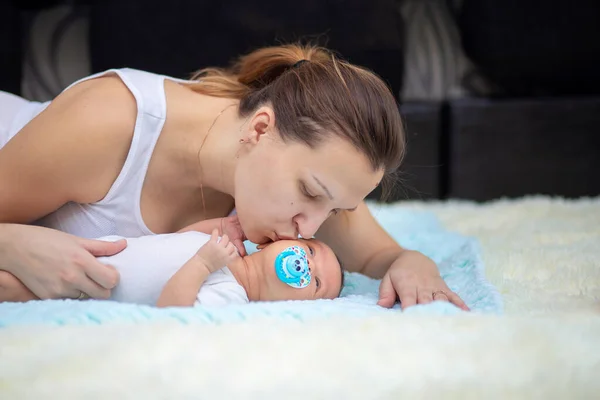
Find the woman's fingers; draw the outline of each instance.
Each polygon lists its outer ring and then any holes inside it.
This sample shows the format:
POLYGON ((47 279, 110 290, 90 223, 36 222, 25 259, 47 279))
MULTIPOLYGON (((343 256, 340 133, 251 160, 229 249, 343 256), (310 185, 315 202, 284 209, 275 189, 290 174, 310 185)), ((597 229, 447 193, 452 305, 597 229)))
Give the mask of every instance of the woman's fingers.
POLYGON ((239 240, 234 240, 233 243, 237 249, 238 252, 241 257, 245 257, 247 254, 247 252, 243 243, 243 241, 238 239, 239 240))
MULTIPOLYGON (((110 290, 117 286, 119 279, 119 274, 117 270, 110 265, 103 264, 91 256, 87 261, 88 261, 84 266, 83 271, 85 274, 82 278, 83 280, 88 279, 87 280, 91 279, 95 283, 101 288, 110 290)), ((105 298, 101 296, 95 296, 90 293, 86 293, 92 297, 105 298)), ((83 286, 78 288, 82 290, 83 286)))
POLYGON ((124 239, 113 242, 109 241, 81 239, 80 242, 85 250, 87 250, 92 257, 86 257, 86 262, 83 266, 83 272, 86 273, 81 275, 80 282, 78 282, 78 289, 93 298, 97 298, 104 299, 110 297, 110 290, 114 288, 119 282, 119 274, 114 267, 99 262, 95 257, 104 256, 111 256, 116 254, 125 249, 128 243, 124 239))
MULTIPOLYGON (((470 309, 458 295, 446 287, 442 290, 434 290, 432 294, 432 301, 442 301, 449 302, 455 305, 465 311, 470 311, 470 309)), ((418 302, 421 303, 421 301, 418 302)))
POLYGON ((397 297, 396 290, 395 290, 390 277, 387 273, 382 280, 380 284, 379 291, 379 300, 377 304, 383 307, 390 308, 395 304, 397 297))
POLYGON ((105 288, 96 283, 94 279, 84 276, 76 285, 79 290, 78 292, 74 293, 73 298, 78 298, 80 295, 82 293, 94 299, 108 299, 111 294, 111 290, 105 288))
POLYGON ((98 240, 83 239, 79 239, 79 241, 86 250, 94 256, 98 257, 101 256, 111 256, 116 254, 120 252, 126 248, 127 244, 126 240, 122 239, 114 242, 98 240))
POLYGON ((417 293, 418 292, 417 287, 413 284, 406 284, 401 286, 398 290, 398 296, 401 304, 401 308, 404 310, 408 307, 416 305, 418 300, 417 293))
POLYGON ((421 289, 419 291, 418 289, 417 303, 420 304, 426 304, 430 303, 435 300, 433 298, 433 293, 431 290, 421 289))
POLYGON ((449 290, 448 295, 449 301, 460 308, 465 311, 470 311, 470 309, 462 299, 455 293, 449 290))

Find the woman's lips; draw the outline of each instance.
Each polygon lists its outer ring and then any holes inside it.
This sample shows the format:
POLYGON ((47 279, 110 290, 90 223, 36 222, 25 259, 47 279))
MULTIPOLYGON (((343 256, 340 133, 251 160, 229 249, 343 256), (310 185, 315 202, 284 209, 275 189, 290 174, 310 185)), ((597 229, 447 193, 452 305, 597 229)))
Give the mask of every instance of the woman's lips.
POLYGON ((268 235, 265 236, 273 242, 275 242, 281 240, 296 240, 298 236, 299 235, 294 236, 282 234, 278 234, 277 232, 273 231, 268 235))
POLYGON ((278 240, 293 240, 297 239, 297 234, 296 236, 284 235, 280 235, 276 233, 275 234, 275 238, 278 240))

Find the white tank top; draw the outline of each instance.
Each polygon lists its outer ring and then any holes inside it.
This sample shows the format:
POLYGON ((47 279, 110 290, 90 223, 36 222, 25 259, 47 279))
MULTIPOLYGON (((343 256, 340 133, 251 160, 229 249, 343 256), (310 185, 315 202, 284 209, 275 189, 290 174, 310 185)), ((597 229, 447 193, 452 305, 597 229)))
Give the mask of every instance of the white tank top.
MULTIPOLYGON (((165 76, 132 69, 113 69, 81 79, 69 86, 66 91, 72 86, 83 81, 111 74, 117 74, 134 96, 137 103, 137 116, 131 146, 122 170, 105 197, 98 202, 89 204, 67 203, 54 212, 35 222, 35 224, 60 230, 83 238, 97 238, 102 236, 117 235, 131 238, 153 234, 143 221, 140 206, 141 193, 149 162, 165 121, 166 115, 166 99, 164 87, 165 78, 180 83, 190 82, 165 76)), ((17 134, 19 130, 47 107, 49 103, 31 102, 15 116, 9 130, 9 138, 17 134)))

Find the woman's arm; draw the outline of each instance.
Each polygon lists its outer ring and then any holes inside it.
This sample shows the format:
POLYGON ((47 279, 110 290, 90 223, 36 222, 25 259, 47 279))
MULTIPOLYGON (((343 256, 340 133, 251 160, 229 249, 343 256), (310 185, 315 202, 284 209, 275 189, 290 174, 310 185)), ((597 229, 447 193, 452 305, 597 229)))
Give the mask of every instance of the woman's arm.
POLYGON ((0 150, 0 269, 11 272, 40 298, 61 297, 76 297, 83 291, 93 297, 108 297, 109 291, 118 281, 118 274, 97 262, 93 256, 113 254, 125 248, 125 241, 117 244, 85 240, 54 230, 31 226, 2 224, 8 222, 27 224, 54 211, 69 201, 87 203, 98 201, 104 197, 119 173, 126 158, 131 141, 137 112, 134 98, 118 78, 107 77, 81 83, 61 94, 46 109, 30 122, 0 150))
POLYGON ((29 223, 58 209, 67 202, 90 203, 101 200, 106 194, 122 169, 130 146, 137 111, 135 101, 122 83, 114 78, 101 78, 79 84, 60 95, 42 112, 31 121, 0 150, 0 222, 29 223))
POLYGON ((462 309, 469 310, 461 298, 450 290, 441 277, 435 263, 423 254, 415 251, 402 249, 383 229, 374 218, 364 202, 354 211, 345 211, 329 218, 321 227, 315 236, 328 244, 338 256, 349 271, 359 272, 375 278, 382 278, 378 304, 385 307, 392 307, 398 298, 404 308, 417 304, 423 304, 433 301, 433 293, 442 291, 445 295, 436 296, 436 300, 448 300, 462 309))
POLYGON ((0 271, 0 302, 23 302, 40 299, 32 293, 25 285, 13 275, 5 271, 0 271))
POLYGON ((340 259, 345 268, 352 272, 359 272, 374 278, 381 279, 385 274, 394 260, 403 252, 402 248, 377 222, 363 201, 354 211, 343 211, 329 218, 318 230, 316 237, 329 245, 340 259))

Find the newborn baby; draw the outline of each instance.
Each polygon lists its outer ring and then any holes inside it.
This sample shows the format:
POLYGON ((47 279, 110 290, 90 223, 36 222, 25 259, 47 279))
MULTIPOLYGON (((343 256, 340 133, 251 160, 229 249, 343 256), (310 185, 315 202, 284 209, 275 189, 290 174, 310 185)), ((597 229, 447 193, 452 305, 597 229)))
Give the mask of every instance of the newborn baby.
MULTIPOLYGON (((338 297, 341 290, 343 275, 340 264, 330 247, 317 240, 283 240, 268 244, 256 253, 240 257, 236 248, 226 234, 220 237, 220 229, 214 229, 216 224, 223 223, 213 220, 194 225, 194 229, 212 228, 212 236, 202 232, 193 231, 128 238, 126 248, 116 255, 98 258, 101 262, 114 266, 120 273, 120 283, 113 289, 110 299, 114 301, 161 306, 221 305, 254 301, 330 299, 338 297)), ((15 299, 14 295, 9 296, 8 285, 14 294, 15 284, 30 294, 26 299, 36 298, 10 273, 3 273, 0 288, 0 301, 10 301, 15 299)), ((122 237, 110 236, 99 240, 116 240, 122 237)))
POLYGON ((111 299, 115 301, 163 306, 221 305, 254 301, 303 300, 338 297, 341 289, 342 272, 338 261, 330 248, 315 240, 284 240, 272 243, 255 253, 241 258, 226 235, 219 238, 216 229, 212 235, 194 231, 129 239, 127 248, 117 255, 99 258, 101 261, 114 266, 120 273, 120 283, 112 292, 111 299))

